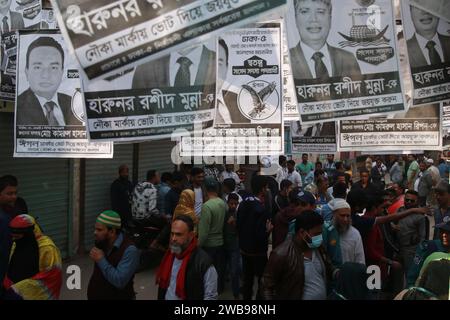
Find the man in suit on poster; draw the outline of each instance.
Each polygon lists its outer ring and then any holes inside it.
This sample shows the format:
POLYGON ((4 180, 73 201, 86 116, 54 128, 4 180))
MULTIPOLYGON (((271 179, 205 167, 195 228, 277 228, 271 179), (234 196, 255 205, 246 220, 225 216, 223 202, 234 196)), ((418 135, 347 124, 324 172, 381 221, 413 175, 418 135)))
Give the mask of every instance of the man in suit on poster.
POLYGON ((168 87, 182 87, 208 85, 214 85, 216 80, 215 63, 216 56, 215 52, 210 50, 204 45, 190 47, 179 52, 175 52, 156 60, 145 63, 137 67, 132 82, 132 89, 168 87))
POLYGON ((237 89, 232 86, 228 83, 225 82, 229 64, 229 53, 227 43, 222 39, 220 39, 218 49, 218 58, 217 83, 216 85, 218 89, 217 95, 215 125, 250 123, 251 121, 243 115, 239 109, 237 99, 238 101, 238 94, 237 89))
POLYGON ((0 21, 1 33, 3 33, 21 29, 24 29, 24 22, 23 18, 21 14, 10 10, 12 0, 0 0, 0 21))
POLYGON ((407 45, 410 67, 415 68, 432 65, 439 65, 445 62, 450 62, 450 37, 438 33, 437 31, 440 19, 430 13, 411 5, 410 7, 411 13, 411 19, 415 28, 415 34, 407 41, 407 45))
POLYGON ((64 52, 61 46, 57 41, 50 37, 39 37, 30 44, 27 49, 25 74, 29 84, 29 88, 19 95, 17 99, 17 106, 16 113, 17 125, 47 125, 51 126, 82 125, 82 122, 77 119, 74 115, 71 107, 72 101, 71 97, 58 91, 61 84, 64 72, 64 52))
POLYGON ((334 136, 336 135, 335 128, 335 122, 333 121, 331 122, 317 123, 307 129, 304 136, 307 137, 317 137, 334 136))
POLYGON ((324 79, 337 76, 343 77, 348 76, 360 75, 361 71, 355 56, 349 52, 332 46, 327 43, 327 40, 331 26, 332 10, 331 0, 293 0, 294 4, 296 23, 299 33, 300 41, 295 47, 290 49, 291 65, 294 79, 324 79))

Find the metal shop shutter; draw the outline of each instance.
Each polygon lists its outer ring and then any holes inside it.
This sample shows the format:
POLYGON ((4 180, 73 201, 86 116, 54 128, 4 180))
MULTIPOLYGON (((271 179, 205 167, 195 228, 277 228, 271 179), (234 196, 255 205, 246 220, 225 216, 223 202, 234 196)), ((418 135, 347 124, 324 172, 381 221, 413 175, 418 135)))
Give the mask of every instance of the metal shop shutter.
POLYGON ((143 181, 146 179, 146 175, 147 171, 152 169, 157 171, 161 174, 166 171, 169 172, 173 172, 174 168, 171 158, 171 154, 172 150, 175 145, 175 141, 171 141, 170 139, 164 139, 162 140, 158 140, 142 143, 139 146, 139 174, 138 172, 139 181, 143 181))
POLYGON ((114 155, 113 159, 86 159, 86 175, 85 196, 84 245, 86 250, 90 250, 93 246, 94 238, 93 232, 96 218, 99 213, 106 208, 110 208, 110 185, 118 176, 118 167, 122 164, 127 164, 129 168, 130 179, 132 179, 133 157, 133 144, 114 144, 114 155))
POLYGON ((64 259, 68 256, 70 226, 68 222, 71 221, 70 194, 70 160, 66 159, 13 158, 13 139, 14 135, 13 128, 14 114, 10 113, 0 113, 0 175, 11 174, 16 176, 19 181, 19 195, 26 200, 30 214, 38 218, 39 223, 43 229, 44 233, 49 236, 53 240, 60 250, 64 259))

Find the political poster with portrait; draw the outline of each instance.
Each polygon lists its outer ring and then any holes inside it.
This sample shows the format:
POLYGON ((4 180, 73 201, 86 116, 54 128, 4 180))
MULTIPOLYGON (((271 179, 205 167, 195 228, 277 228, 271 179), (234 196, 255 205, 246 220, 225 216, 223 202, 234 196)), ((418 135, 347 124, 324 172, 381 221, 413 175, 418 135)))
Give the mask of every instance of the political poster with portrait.
POLYGON ((113 158, 113 144, 108 142, 89 142, 86 135, 85 119, 80 80, 76 62, 67 51, 63 37, 58 31, 45 30, 36 31, 20 30, 18 35, 16 73, 17 94, 15 106, 15 128, 14 157, 86 158, 113 158))
POLYGON ((300 117, 297 105, 297 100, 295 94, 295 87, 292 75, 292 71, 289 53, 289 45, 288 45, 286 28, 282 28, 283 30, 283 82, 282 105, 282 113, 284 121, 288 121, 290 120, 294 121, 299 119, 300 117))
POLYGON ((450 102, 446 102, 441 104, 442 114, 442 126, 443 144, 443 148, 445 149, 449 149, 450 147, 450 102))
POLYGON ((52 0, 52 5, 58 16, 58 23, 72 51, 76 56, 86 76, 91 79, 123 71, 131 66, 164 56, 173 51, 192 44, 199 44, 212 34, 217 34, 225 28, 257 20, 261 15, 285 8, 286 0, 272 0, 268 1, 254 0, 120 0, 113 1, 109 0, 88 1, 84 0, 66 0, 58 1, 52 0))
POLYGON ((0 0, 0 26, 1 34, 22 29, 39 29, 41 20, 42 0, 0 0))
POLYGON ((211 40, 202 44, 187 47, 160 58, 126 70, 120 73, 100 79, 91 80, 84 78, 82 82, 86 108, 87 124, 90 139, 100 141, 132 141, 170 138, 176 129, 193 132, 195 123, 199 126, 198 131, 212 126, 214 113, 216 70, 216 62, 215 41, 211 40))
POLYGON ((302 123, 298 120, 289 122, 291 123, 290 131, 292 142, 292 153, 333 153, 337 151, 336 138, 336 126, 334 121, 328 122, 319 122, 312 124, 306 123, 302 123))
POLYGON ((42 10, 42 14, 41 29, 47 29, 54 30, 59 29, 56 16, 53 9, 51 8, 43 8, 42 10))
POLYGON ((448 23, 450 20, 450 2, 447 0, 410 0, 413 5, 418 8, 426 11, 434 15, 447 21, 448 23))
POLYGON ((290 0, 288 6, 287 25, 291 26, 288 36, 290 51, 290 57, 299 111, 303 123, 325 122, 337 119, 347 119, 376 114, 394 113, 405 110, 399 73, 399 64, 395 39, 396 33, 392 0, 325 0, 321 1, 305 0, 290 0))
POLYGON ((338 132, 338 152, 355 151, 371 151, 375 150, 380 151, 417 150, 442 150, 441 115, 440 104, 432 104, 423 106, 419 108, 410 108, 407 112, 400 113, 382 118, 378 117, 374 117, 363 120, 345 120, 339 121, 338 132))
POLYGON ((284 155, 286 155, 287 156, 292 154, 292 142, 290 130, 291 129, 291 125, 290 121, 284 121, 284 155))
MULTIPOLYGON (((282 61, 282 21, 275 21, 233 30, 227 32, 217 38, 217 70, 216 93, 216 108, 214 122, 214 129, 208 130, 203 133, 203 148, 209 153, 221 152, 225 155, 275 155, 283 152, 282 89, 283 66, 282 61)), ((196 143, 188 144, 188 139, 183 139, 182 152, 196 143)))
POLYGON ((1 35, 1 52, 0 83, 0 100, 14 102, 16 94, 16 64, 17 42, 17 35, 16 31, 12 32, 8 32, 1 35))
POLYGON ((436 9, 443 1, 435 0, 429 0, 427 6, 421 1, 413 1, 405 0, 401 1, 402 9, 402 20, 406 41, 410 68, 412 77, 413 91, 413 105, 420 105, 450 100, 450 27, 449 22, 424 9, 436 9))

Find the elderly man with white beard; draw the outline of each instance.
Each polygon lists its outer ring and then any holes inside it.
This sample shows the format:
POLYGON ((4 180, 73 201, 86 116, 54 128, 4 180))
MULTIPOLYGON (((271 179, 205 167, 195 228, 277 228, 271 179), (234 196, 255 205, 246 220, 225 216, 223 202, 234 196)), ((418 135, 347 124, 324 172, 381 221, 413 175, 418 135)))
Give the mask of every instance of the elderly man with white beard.
POLYGON ((360 233, 352 226, 350 205, 344 199, 336 198, 329 202, 328 204, 333 212, 333 217, 331 221, 324 224, 323 236, 327 251, 332 259, 334 265, 339 265, 349 262, 365 264, 365 259, 363 245, 360 233))

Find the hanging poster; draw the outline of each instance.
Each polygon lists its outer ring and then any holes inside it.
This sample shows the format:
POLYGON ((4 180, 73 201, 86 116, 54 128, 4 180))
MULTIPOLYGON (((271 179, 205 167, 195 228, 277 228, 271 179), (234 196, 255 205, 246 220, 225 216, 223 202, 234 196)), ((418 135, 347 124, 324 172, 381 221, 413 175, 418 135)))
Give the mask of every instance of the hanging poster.
POLYGON ((232 30, 218 37, 217 50, 216 108, 214 122, 214 129, 204 131, 202 138, 196 137, 182 140, 182 156, 192 151, 194 147, 201 148, 207 155, 276 155, 282 153, 284 144, 282 114, 282 21, 263 23, 259 26, 232 30))
POLYGON ((418 149, 425 150, 441 150, 442 146, 441 117, 439 104, 434 104, 415 108, 411 108, 405 113, 399 113, 390 118, 379 118, 375 117, 364 120, 343 120, 339 122, 338 145, 338 151, 342 152, 349 151, 381 151, 414 150, 418 149))
POLYGON ((18 35, 17 68, 17 94, 15 108, 15 130, 14 157, 43 157, 66 158, 113 158, 113 144, 108 142, 90 143, 87 138, 86 134, 84 110, 79 75, 76 63, 68 53, 62 35, 56 31, 45 31, 19 31, 18 35))
POLYGON ((333 153, 337 151, 336 140, 336 133, 335 122, 318 122, 314 124, 303 124, 298 120, 294 121, 291 121, 291 129, 290 129, 292 141, 292 153, 333 153))
POLYGON ((290 48, 290 57, 299 111, 302 123, 326 122, 331 120, 363 117, 368 115, 400 112, 405 110, 399 73, 399 64, 395 38, 396 34, 392 0, 357 1, 353 0, 326 0, 322 1, 304 0, 290 0, 288 6, 287 25, 291 26, 288 36, 290 48))
POLYGON ((98 0, 94 1, 78 0, 68 0, 58 1, 52 0, 52 5, 58 15, 58 22, 68 44, 80 63, 82 70, 89 79, 97 78, 108 73, 112 74, 123 71, 135 64, 140 64, 149 60, 158 58, 181 48, 206 41, 206 36, 217 34, 224 28, 254 21, 264 14, 284 8, 286 0, 180 0, 98 0))
POLYGON ((417 6, 416 2, 405 0, 401 1, 402 9, 402 18, 407 47, 410 68, 412 76, 413 92, 413 105, 420 105, 450 100, 450 34, 448 22, 429 12, 424 10, 423 8, 435 7, 433 3, 439 4, 443 1, 429 0, 430 6, 417 6))
POLYGON ((216 72, 216 59, 215 44, 212 40, 205 43, 175 51, 154 61, 148 62, 120 73, 100 79, 83 79, 83 86, 89 135, 91 141, 132 141, 170 138, 177 129, 191 132, 195 131, 194 124, 197 123, 200 130, 213 126, 216 72))

